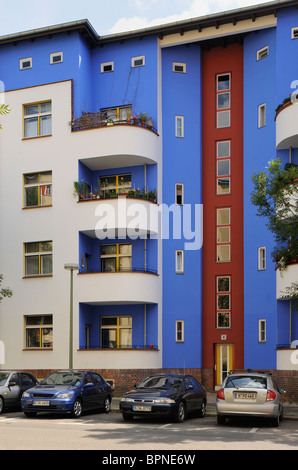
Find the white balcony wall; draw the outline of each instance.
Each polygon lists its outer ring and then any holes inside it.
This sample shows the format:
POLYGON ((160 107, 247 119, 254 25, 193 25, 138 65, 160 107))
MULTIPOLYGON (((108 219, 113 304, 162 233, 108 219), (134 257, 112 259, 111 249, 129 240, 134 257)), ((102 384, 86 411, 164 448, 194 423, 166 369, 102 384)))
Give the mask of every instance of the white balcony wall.
POLYGON ((276 296, 277 300, 289 300, 286 296, 286 288, 291 286, 293 282, 294 283, 298 283, 298 263, 294 263, 296 264, 290 264, 288 265, 286 270, 281 270, 283 271, 277 270, 276 273, 276 296))
POLYGON ((288 149, 291 147, 296 149, 298 146, 298 125, 297 127, 298 119, 298 103, 295 103, 281 110, 278 114, 276 118, 276 146, 277 150, 288 149))

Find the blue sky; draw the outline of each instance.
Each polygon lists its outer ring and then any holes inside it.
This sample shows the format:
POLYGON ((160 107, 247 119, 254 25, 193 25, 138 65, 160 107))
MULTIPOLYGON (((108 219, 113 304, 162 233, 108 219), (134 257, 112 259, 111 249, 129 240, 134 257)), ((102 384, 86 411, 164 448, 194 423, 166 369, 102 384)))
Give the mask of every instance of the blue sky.
POLYGON ((83 19, 87 18, 100 36, 154 26, 229 10, 269 2, 254 0, 24 0, 0 0, 0 36, 57 24, 83 19))

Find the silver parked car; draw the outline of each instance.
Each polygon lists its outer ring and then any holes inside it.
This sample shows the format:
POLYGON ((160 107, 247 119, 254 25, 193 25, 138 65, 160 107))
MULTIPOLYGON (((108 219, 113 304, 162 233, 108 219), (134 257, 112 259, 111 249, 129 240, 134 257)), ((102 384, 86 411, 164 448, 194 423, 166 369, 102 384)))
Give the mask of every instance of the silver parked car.
POLYGON ((274 426, 278 426, 283 416, 283 395, 284 391, 279 390, 275 382, 270 374, 262 373, 238 373, 231 371, 224 381, 221 388, 217 392, 216 402, 217 420, 218 424, 224 424, 226 418, 243 417, 270 418, 274 426))

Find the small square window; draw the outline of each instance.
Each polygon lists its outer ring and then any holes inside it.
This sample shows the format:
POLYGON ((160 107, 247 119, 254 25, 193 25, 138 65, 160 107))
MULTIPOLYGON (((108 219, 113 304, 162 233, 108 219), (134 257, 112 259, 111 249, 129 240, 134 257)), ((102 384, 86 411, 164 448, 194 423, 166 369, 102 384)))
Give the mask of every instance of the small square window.
POLYGON ((294 39, 298 39, 298 27, 295 27, 291 29, 291 38, 294 39))
POLYGON ((138 67, 144 66, 145 64, 145 56, 139 56, 137 57, 133 57, 131 60, 131 65, 133 68, 138 67))
POLYGON ((267 46, 257 51, 257 61, 261 60, 262 59, 263 59, 269 55, 269 47, 267 46))
POLYGON ((186 63, 183 63, 173 62, 173 72, 180 73, 184 73, 185 75, 186 71, 186 63))
POLYGON ((63 52, 59 52, 55 53, 51 53, 50 56, 50 64, 55 64, 64 62, 63 61, 63 52))
POLYGON ((25 59, 20 59, 20 70, 24 70, 31 69, 32 67, 32 58, 23 58, 25 59))
POLYGON ((101 63, 101 73, 113 72, 114 70, 114 63, 112 60, 111 62, 101 63))

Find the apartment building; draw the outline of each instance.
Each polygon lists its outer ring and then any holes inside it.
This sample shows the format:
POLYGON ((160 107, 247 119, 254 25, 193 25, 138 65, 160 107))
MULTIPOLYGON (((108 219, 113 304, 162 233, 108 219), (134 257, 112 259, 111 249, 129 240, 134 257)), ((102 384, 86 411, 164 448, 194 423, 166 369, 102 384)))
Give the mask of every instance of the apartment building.
POLYGON ((276 107, 297 88, 298 78, 295 57, 298 53, 298 1, 276 1, 271 3, 143 30, 101 37, 86 20, 0 37, 0 67, 1 98, 12 110, 1 121, 3 128, 0 134, 0 271, 14 294, 0 305, 0 336, 5 352, 0 368, 32 370, 40 378, 52 370, 68 368, 99 370, 121 393, 149 372, 164 370, 189 370, 211 390, 219 385, 229 370, 244 368, 270 370, 297 394, 297 368, 290 343, 298 339, 298 321, 289 299, 282 299, 280 291, 298 278, 298 264, 293 264, 281 274, 271 261, 273 237, 251 203, 252 174, 265 168, 268 162, 277 156, 285 163, 298 163, 298 104, 291 102, 276 115, 276 107), (71 273, 65 267, 70 264, 75 268, 71 273))

